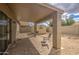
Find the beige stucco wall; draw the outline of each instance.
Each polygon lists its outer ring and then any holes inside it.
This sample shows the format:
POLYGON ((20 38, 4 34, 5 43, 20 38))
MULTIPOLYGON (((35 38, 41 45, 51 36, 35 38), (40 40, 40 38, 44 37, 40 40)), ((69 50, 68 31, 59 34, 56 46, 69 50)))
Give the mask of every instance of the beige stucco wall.
POLYGON ((39 25, 38 27, 37 25, 37 31, 40 33, 46 33, 46 27, 43 27, 41 30, 39 25))
POLYGON ((61 32, 64 34, 79 34, 79 26, 65 26, 61 27, 61 32))
MULTIPOLYGON (((16 28, 16 39, 22 39, 22 38, 27 38, 28 35, 27 35, 29 32, 26 31, 30 31, 31 29, 29 29, 29 30, 27 29, 29 27, 21 28, 19 24, 17 24, 17 28, 16 28), (20 32, 20 30, 22 31, 20 32)), ((24 26, 27 25, 27 22, 21 22, 21 26, 24 26)), ((33 30, 32 31, 33 31, 33 30)))
MULTIPOLYGON (((44 27, 41 29, 40 30, 40 26, 37 25, 37 31, 40 33, 46 33, 46 27, 44 27)), ((31 27, 31 32, 34 33, 34 26, 31 27)))
MULTIPOLYGON (((63 34, 72 34, 76 35, 79 34, 79 26, 61 26, 61 29, 58 29, 62 31, 60 32, 63 34)), ((37 31, 39 31, 39 33, 46 33, 46 27, 43 27, 43 29, 39 29, 39 26, 37 26, 37 31)), ((49 27, 50 32, 53 33, 52 31, 53 31, 52 27, 49 27)))

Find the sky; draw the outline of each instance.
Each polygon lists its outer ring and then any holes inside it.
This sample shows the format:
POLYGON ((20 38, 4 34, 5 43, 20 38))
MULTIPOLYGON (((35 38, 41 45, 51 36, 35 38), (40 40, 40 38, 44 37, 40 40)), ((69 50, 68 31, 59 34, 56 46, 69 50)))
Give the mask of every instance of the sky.
POLYGON ((71 13, 71 15, 75 21, 79 21, 79 13, 71 13))
POLYGON ((64 13, 62 19, 66 19, 66 17, 69 18, 69 17, 73 17, 73 18, 76 22, 79 21, 79 12, 77 13, 66 13, 68 12, 64 13))
POLYGON ((69 17, 70 16, 72 16, 75 21, 79 21, 79 3, 50 3, 50 4, 55 6, 56 7, 61 9, 65 11, 65 13, 64 14, 69 17))

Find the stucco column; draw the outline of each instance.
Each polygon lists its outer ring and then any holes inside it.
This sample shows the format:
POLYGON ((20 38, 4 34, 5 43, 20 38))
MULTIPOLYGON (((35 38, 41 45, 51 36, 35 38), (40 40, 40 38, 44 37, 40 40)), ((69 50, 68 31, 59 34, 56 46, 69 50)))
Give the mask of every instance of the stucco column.
POLYGON ((15 21, 11 21, 11 30, 12 28, 11 33, 11 37, 12 41, 11 39, 12 42, 10 43, 15 43, 16 41, 16 33, 17 25, 15 21))
POLYGON ((34 35, 36 38, 37 27, 37 23, 34 23, 34 35))
POLYGON ((57 12, 56 11, 53 15, 53 48, 58 49, 62 48, 61 47, 61 30, 60 32, 61 28, 61 14, 60 14, 57 12))

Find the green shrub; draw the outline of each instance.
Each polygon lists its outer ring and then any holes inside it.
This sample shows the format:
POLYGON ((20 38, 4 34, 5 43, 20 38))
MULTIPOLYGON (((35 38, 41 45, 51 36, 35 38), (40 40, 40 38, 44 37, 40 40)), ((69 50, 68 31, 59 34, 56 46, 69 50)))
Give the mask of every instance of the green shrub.
POLYGON ((74 21, 72 17, 69 18, 65 20, 62 20, 62 26, 67 26, 71 25, 75 23, 75 19, 74 21))

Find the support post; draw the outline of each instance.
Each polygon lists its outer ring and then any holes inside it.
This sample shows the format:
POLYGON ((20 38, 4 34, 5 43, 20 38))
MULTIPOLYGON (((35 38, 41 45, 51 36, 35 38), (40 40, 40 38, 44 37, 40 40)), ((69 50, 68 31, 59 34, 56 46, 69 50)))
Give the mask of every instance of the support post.
POLYGON ((34 23, 34 35, 36 38, 37 27, 37 23, 34 23))
POLYGON ((53 15, 53 48, 57 49, 61 49, 61 30, 60 32, 61 28, 61 14, 60 14, 57 12, 56 11, 53 15))

